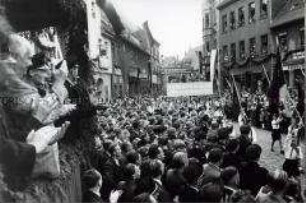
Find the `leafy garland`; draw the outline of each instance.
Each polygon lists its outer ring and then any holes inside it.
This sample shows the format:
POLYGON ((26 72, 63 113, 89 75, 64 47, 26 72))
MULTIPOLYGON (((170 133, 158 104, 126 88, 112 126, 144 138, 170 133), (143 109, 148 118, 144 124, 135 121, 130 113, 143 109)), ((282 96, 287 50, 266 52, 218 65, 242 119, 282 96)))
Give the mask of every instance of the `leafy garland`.
MULTIPOLYGON (((272 58, 274 58, 278 55, 275 53, 271 53, 269 54, 261 57, 257 57, 251 56, 247 57, 246 59, 242 61, 234 60, 230 62, 225 62, 223 63, 224 67, 228 69, 229 70, 235 67, 242 68, 249 64, 252 64, 259 65, 265 62, 266 62, 272 58)), ((304 51, 304 48, 298 48, 300 49, 293 50, 286 52, 282 60, 283 62, 287 60, 290 55, 303 51, 304 51)))

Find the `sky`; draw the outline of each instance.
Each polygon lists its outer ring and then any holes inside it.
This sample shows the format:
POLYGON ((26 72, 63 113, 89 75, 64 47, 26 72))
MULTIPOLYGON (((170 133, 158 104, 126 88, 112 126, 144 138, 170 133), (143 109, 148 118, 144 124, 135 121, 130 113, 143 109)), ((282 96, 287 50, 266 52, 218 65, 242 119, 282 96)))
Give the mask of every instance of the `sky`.
POLYGON ((202 0, 111 0, 119 11, 128 21, 137 26, 141 26, 144 21, 148 20, 151 31, 154 37, 161 45, 160 51, 162 56, 176 56, 183 57, 185 52, 194 47, 202 45, 201 34, 202 27, 201 18, 201 4, 202 0))

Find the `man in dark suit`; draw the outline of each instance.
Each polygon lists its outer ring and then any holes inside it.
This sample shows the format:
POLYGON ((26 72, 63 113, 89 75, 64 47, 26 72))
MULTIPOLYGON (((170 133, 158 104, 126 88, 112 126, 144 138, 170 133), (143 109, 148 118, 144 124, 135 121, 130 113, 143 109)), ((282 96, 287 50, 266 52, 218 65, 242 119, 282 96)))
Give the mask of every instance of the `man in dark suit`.
POLYGON ((267 181, 268 171, 266 168, 262 167, 258 164, 262 150, 260 146, 256 144, 252 144, 247 148, 246 153, 247 162, 243 164, 240 172, 241 178, 241 189, 251 190, 252 195, 256 196, 261 187, 267 184, 267 181))
POLYGON ((222 168, 225 168, 229 166, 233 166, 239 169, 241 164, 240 165, 240 161, 237 157, 237 153, 239 149, 239 141, 235 139, 231 139, 227 145, 226 147, 226 151, 227 151, 224 155, 223 159, 222 168))
POLYGON ((209 153, 208 159, 208 163, 203 165, 203 171, 201 176, 198 181, 198 186, 199 184, 200 189, 207 184, 213 182, 217 181, 217 182, 221 180, 221 170, 220 166, 222 162, 223 158, 223 154, 222 150, 218 148, 213 148, 209 153))
POLYGON ((185 169, 184 167, 183 175, 186 181, 186 185, 184 190, 183 191, 179 196, 179 201, 182 202, 200 202, 200 195, 199 190, 197 186, 197 181, 200 176, 202 171, 202 167, 199 161, 198 160, 193 158, 193 159, 190 160, 189 164, 185 169))
POLYGON ((245 158, 246 152, 246 150, 252 143, 251 139, 249 138, 249 134, 251 130, 250 126, 246 125, 242 125, 240 128, 241 135, 240 136, 238 139, 239 143, 239 148, 237 154, 239 156, 237 156, 241 161, 245 161, 246 157, 245 158))
POLYGON ((102 177, 100 173, 95 169, 91 169, 87 171, 86 171, 83 178, 83 181, 86 188, 83 194, 82 202, 95 203, 102 203, 103 201, 101 197, 100 190, 100 189, 102 186, 102 177))

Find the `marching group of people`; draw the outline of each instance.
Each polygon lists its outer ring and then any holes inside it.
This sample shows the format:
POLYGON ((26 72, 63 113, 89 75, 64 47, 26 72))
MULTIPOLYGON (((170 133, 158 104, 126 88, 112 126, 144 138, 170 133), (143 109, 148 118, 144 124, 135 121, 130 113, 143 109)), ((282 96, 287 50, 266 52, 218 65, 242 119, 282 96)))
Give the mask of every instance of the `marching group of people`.
MULTIPOLYGON (((144 97, 140 98, 128 98, 115 101, 104 111, 99 113, 99 132, 94 137, 93 147, 88 151, 88 159, 91 167, 82 174, 84 191, 83 202, 109 202, 113 203, 122 202, 257 202, 302 202, 302 192, 300 186, 300 160, 302 156, 300 149, 303 127, 298 117, 292 116, 284 142, 280 149, 286 160, 281 168, 275 171, 270 171, 260 164, 262 149, 257 142, 256 132, 243 112, 239 116, 240 129, 236 130, 231 120, 233 107, 226 97, 220 98, 155 98, 144 97)), ((273 142, 281 139, 278 131, 281 117, 274 117, 271 121, 273 142)))

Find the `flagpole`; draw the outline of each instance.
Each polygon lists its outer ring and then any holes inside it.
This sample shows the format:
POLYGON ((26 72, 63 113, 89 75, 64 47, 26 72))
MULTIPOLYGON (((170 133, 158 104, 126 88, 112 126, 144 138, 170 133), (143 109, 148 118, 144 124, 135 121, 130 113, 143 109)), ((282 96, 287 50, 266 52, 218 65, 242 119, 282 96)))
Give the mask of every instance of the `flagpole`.
POLYGON ((265 75, 268 81, 270 87, 271 82, 266 70, 265 66, 262 64, 262 66, 264 70, 265 75))

